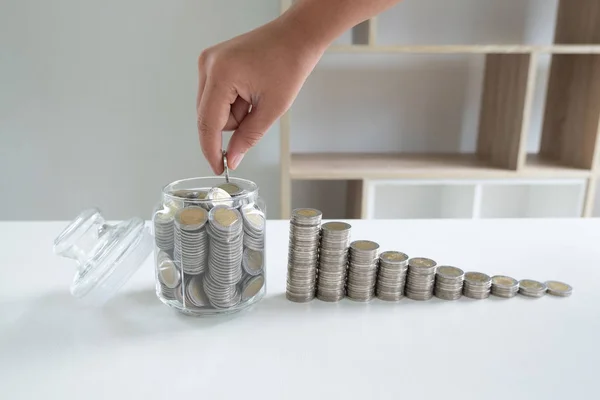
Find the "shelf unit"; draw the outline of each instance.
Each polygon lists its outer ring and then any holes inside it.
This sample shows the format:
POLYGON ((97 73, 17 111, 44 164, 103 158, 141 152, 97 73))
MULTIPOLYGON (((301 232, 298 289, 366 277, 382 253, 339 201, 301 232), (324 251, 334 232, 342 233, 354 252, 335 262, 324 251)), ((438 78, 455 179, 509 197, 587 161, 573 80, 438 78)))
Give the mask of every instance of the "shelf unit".
MULTIPOLYGON (((553 45, 404 45, 394 46, 377 44, 377 19, 365 21, 352 29, 350 45, 332 45, 328 51, 333 53, 422 54, 482 54, 485 61, 476 150, 471 154, 343 153, 293 153, 290 146, 291 126, 291 110, 280 118, 281 151, 281 218, 289 218, 292 205, 292 180, 347 180, 347 218, 378 218, 372 210, 381 200, 375 196, 377 187, 381 194, 391 196, 400 184, 408 193, 418 184, 424 197, 429 193, 438 193, 438 198, 452 203, 454 198, 473 198, 466 201, 473 207, 461 207, 477 211, 458 214, 470 217, 492 217, 503 214, 485 211, 493 208, 494 194, 508 193, 506 187, 512 187, 518 194, 531 193, 531 198, 540 202, 539 210, 543 210, 550 187, 577 187, 565 198, 574 208, 568 212, 550 210, 546 213, 537 213, 535 204, 528 205, 531 216, 591 215, 599 172, 600 96, 600 0, 559 0, 553 45), (527 154, 526 139, 530 133, 533 99, 536 92, 538 56, 549 54, 551 61, 543 118, 540 149, 538 154, 527 154), (456 188, 462 186, 474 188, 469 196, 456 188), (390 188, 380 189, 383 182, 390 188)), ((282 12, 286 11, 293 2, 283 0, 282 12)), ((438 217, 444 217, 449 211, 439 207, 438 217)))

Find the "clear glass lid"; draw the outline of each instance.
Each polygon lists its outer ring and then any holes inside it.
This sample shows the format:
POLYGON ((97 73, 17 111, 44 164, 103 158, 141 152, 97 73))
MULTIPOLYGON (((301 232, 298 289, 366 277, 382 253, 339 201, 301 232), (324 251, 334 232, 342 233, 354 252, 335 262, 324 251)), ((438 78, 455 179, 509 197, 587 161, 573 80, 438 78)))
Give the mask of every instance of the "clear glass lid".
POLYGON ((82 211, 60 234, 54 241, 54 253, 75 260, 77 268, 71 287, 72 295, 92 304, 102 304, 115 294, 118 290, 139 268, 151 252, 153 247, 153 241, 149 231, 142 219, 135 218, 113 225, 107 224, 99 209, 94 208, 82 211))

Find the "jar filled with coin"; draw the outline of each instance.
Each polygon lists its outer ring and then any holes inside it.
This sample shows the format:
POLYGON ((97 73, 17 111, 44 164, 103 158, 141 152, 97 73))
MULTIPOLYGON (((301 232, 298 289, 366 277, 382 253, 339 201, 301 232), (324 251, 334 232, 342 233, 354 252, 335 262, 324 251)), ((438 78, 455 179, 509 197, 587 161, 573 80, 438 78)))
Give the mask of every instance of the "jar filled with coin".
POLYGON ((152 221, 154 237, 154 254, 156 269, 156 293, 162 302, 186 314, 203 315, 230 313, 244 309, 260 300, 265 295, 265 206, 258 194, 258 186, 250 181, 226 176, 187 179, 174 182, 163 188, 161 200, 154 210, 152 221))

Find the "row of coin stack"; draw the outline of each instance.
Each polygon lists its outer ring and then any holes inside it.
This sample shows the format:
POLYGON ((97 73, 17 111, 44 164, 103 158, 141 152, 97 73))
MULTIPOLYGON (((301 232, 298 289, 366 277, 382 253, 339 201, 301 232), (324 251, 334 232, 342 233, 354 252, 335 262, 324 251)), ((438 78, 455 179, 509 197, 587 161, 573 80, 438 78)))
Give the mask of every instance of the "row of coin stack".
POLYGON ((322 301, 337 302, 346 297, 352 300, 366 302, 376 297, 385 301, 399 301, 405 296, 410 299, 424 301, 435 297, 445 300, 457 300, 463 296, 473 299, 485 299, 492 295, 509 299, 519 294, 529 297, 541 297, 547 293, 555 296, 566 297, 572 294, 572 286, 558 281, 540 282, 528 279, 519 280, 503 275, 490 276, 480 272, 466 272, 454 266, 440 266, 432 259, 421 257, 410 258, 407 254, 397 251, 378 252, 380 247, 376 242, 365 240, 351 241, 351 226, 344 222, 327 222, 321 225, 322 213, 318 210, 309 208, 293 209, 290 224, 286 292, 287 299, 294 302, 309 302, 316 297, 322 301))

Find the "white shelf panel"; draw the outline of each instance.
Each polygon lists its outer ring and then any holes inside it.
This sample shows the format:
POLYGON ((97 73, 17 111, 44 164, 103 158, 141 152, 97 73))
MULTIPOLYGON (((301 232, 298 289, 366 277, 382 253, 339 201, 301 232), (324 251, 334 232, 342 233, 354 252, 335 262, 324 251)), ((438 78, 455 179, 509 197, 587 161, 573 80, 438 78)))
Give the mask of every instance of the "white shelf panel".
POLYGON ((471 218, 473 213, 473 205, 475 189, 475 184, 443 184, 433 181, 429 182, 425 181, 372 181, 367 183, 369 193, 367 218, 378 219, 417 218, 471 218))
POLYGON ((574 180, 561 182, 563 181, 512 182, 489 184, 482 186, 482 196, 480 218, 581 218, 586 184, 585 180, 574 180))

